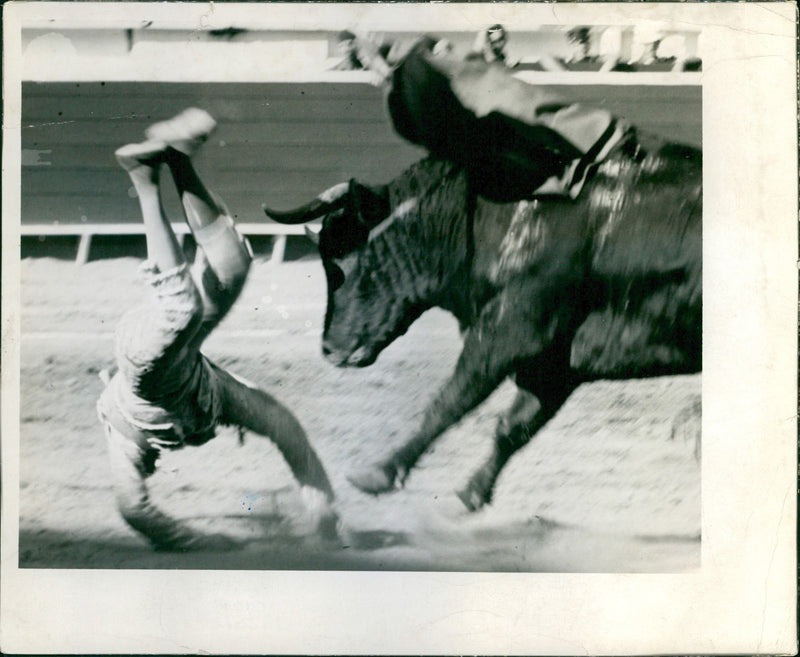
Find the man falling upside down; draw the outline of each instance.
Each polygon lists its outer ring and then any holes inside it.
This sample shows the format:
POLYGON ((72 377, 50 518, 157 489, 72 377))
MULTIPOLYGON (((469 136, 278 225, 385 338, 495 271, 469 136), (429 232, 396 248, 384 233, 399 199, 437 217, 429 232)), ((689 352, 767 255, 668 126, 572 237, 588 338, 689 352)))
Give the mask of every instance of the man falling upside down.
POLYGON ((224 549, 236 546, 229 538, 216 534, 201 534, 158 510, 149 500, 145 479, 154 472, 161 450, 203 444, 213 438, 219 425, 236 426, 270 438, 280 450, 296 478, 313 527, 325 537, 335 536, 337 518, 330 506, 334 494, 324 468, 292 413, 267 393, 219 368, 200 352, 201 344, 232 306, 244 285, 251 261, 249 246, 237 231, 224 205, 203 185, 192 164, 191 157, 217 125, 206 112, 192 107, 170 120, 149 127, 146 141, 121 147, 115 154, 119 163, 126 170, 138 194, 145 230, 148 258, 140 271, 154 294, 150 305, 132 310, 123 317, 116 333, 117 371, 98 400, 98 412, 107 437, 118 508, 127 523, 160 549, 224 549), (166 164, 176 185, 188 224, 198 247, 195 263, 189 267, 169 221, 164 216, 159 195, 161 165, 166 164))

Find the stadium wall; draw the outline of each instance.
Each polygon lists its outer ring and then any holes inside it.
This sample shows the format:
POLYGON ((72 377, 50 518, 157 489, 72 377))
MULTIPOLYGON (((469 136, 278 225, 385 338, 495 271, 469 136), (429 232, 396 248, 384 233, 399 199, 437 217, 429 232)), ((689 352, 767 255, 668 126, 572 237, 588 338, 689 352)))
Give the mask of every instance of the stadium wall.
MULTIPOLYGON (((385 115, 379 89, 362 82, 324 83, 152 83, 130 82, 24 82, 22 93, 22 226, 139 223, 138 204, 125 175, 118 169, 112 152, 120 145, 141 139, 145 126, 192 105, 205 108, 219 120, 219 129, 197 158, 198 169, 224 198, 239 222, 267 222, 261 210, 261 202, 282 209, 308 200, 324 188, 353 177, 372 183, 386 182, 423 153, 395 135, 385 115)), ((692 145, 701 145, 702 89, 699 85, 553 85, 553 90, 577 101, 604 106, 642 128, 692 145)), ((168 212, 180 213, 176 196, 167 193, 164 199, 168 212)))

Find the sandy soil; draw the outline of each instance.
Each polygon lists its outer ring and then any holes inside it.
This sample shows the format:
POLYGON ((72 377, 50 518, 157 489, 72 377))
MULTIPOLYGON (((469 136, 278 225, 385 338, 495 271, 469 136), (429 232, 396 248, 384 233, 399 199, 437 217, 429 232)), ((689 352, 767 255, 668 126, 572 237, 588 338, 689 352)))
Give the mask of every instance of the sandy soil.
POLYGON ((580 387, 538 437, 514 457, 500 477, 492 505, 469 515, 453 495, 488 451, 495 419, 512 400, 513 386, 506 382, 488 401, 444 435, 423 458, 403 490, 374 499, 348 485, 345 476, 354 464, 374 459, 405 439, 419 420, 425 404, 452 369, 461 345, 454 319, 437 310, 428 312, 369 369, 336 370, 318 353, 325 294, 321 266, 314 260, 292 261, 279 266, 257 261, 240 303, 207 343, 206 353, 222 365, 264 386, 297 413, 328 469, 337 494, 337 507, 348 529, 343 545, 322 544, 309 537, 296 521, 300 502, 297 487, 279 453, 268 441, 249 434, 241 447, 233 432, 224 432, 206 446, 166 454, 150 483, 154 500, 164 509, 205 529, 223 532, 243 540, 242 550, 183 554, 156 553, 122 522, 114 506, 103 438, 93 407, 102 385, 96 374, 112 364, 112 332, 119 315, 142 295, 133 258, 106 259, 78 267, 70 262, 44 258, 23 260, 20 461, 20 567, 44 568, 354 569, 593 572, 677 572, 700 566, 699 375, 616 382, 602 381, 580 387))

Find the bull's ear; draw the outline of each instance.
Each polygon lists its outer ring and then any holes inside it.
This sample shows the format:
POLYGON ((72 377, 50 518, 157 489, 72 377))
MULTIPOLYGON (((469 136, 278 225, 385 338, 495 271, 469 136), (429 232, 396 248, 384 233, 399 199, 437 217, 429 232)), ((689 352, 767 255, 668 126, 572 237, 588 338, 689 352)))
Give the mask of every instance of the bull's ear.
POLYGON ((304 231, 306 236, 314 245, 318 247, 320 240, 319 231, 315 231, 307 225, 304 225, 304 231))
POLYGON ((351 180, 349 197, 356 215, 361 223, 368 228, 374 227, 389 215, 390 209, 387 191, 385 186, 375 188, 364 185, 355 180, 351 180))

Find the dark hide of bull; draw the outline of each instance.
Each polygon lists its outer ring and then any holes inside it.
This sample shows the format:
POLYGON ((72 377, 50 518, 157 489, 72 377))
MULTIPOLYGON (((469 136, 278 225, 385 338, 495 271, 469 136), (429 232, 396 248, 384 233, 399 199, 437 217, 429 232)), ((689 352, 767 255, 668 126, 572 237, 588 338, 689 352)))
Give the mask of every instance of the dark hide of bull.
POLYGON ((599 378, 628 378, 699 371, 701 367, 702 231, 701 153, 695 149, 658 141, 640 142, 617 151, 601 164, 576 201, 543 199, 501 204, 473 195, 466 171, 446 162, 425 158, 383 188, 372 189, 352 181, 342 206, 325 215, 319 245, 329 288, 322 349, 329 360, 340 366, 367 366, 426 309, 437 306, 450 310, 461 323, 464 345, 454 372, 429 405, 419 428, 401 448, 349 478, 357 488, 376 495, 402 485, 413 465, 439 435, 486 399, 506 377, 513 377, 520 391, 507 414, 497 424, 493 453, 458 494, 471 510, 489 501, 500 469, 557 411, 579 383, 599 378))

